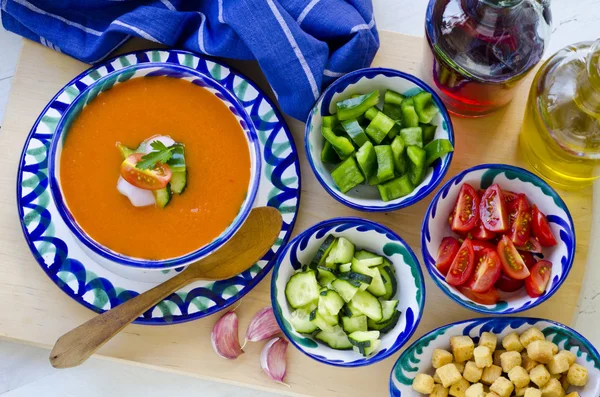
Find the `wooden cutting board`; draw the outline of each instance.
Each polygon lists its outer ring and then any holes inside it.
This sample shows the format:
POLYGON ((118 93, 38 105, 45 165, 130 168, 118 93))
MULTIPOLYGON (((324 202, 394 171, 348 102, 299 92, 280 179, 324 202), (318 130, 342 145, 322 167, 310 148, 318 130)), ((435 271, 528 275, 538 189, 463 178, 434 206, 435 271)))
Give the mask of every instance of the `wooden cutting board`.
MULTIPOLYGON (((30 41, 25 41, 14 79, 3 128, 0 132, 0 336, 46 347, 52 346, 59 336, 92 317, 93 313, 70 299, 49 280, 33 258, 22 235, 15 202, 15 183, 20 152, 30 128, 45 105, 61 87, 89 66, 30 41)), ((219 314, 203 319, 178 325, 157 327, 134 325, 128 327, 99 351, 100 356, 171 371, 293 395, 332 396, 385 396, 388 392, 389 373, 398 355, 368 367, 349 369, 328 366, 315 362, 289 345, 287 387, 271 382, 260 370, 259 356, 263 343, 249 343, 241 357, 233 362, 222 359, 211 350, 209 334, 219 314)), ((508 163, 526 167, 518 149, 518 135, 531 76, 522 85, 516 98, 508 107, 484 119, 453 119, 456 136, 456 153, 447 179, 465 168, 486 162, 508 163)), ((316 180, 306 160, 303 147, 304 123, 287 118, 301 158, 302 198, 294 235, 326 217, 347 216, 361 216, 382 223, 398 232, 420 257, 420 237, 421 223, 427 206, 433 194, 417 205, 391 213, 370 214, 354 211, 339 204, 324 191, 316 180)), ((523 314, 559 321, 568 325, 573 322, 587 259, 591 223, 592 193, 590 189, 561 193, 573 216, 577 235, 577 255, 569 278, 551 300, 523 314)), ((418 76, 422 74, 421 57, 424 41, 420 38, 381 31, 381 46, 373 65, 398 69, 418 76)), ((424 316, 411 342, 433 328, 455 321, 471 318, 477 315, 450 301, 433 283, 424 268, 427 296, 424 316)), ((270 277, 266 277, 253 291, 243 298, 238 310, 242 338, 251 316, 260 308, 270 305, 269 289, 270 277)), ((234 66, 242 70, 269 92, 268 84, 253 62, 233 62, 234 66)), ((129 42, 123 51, 149 47, 154 43, 129 42)))

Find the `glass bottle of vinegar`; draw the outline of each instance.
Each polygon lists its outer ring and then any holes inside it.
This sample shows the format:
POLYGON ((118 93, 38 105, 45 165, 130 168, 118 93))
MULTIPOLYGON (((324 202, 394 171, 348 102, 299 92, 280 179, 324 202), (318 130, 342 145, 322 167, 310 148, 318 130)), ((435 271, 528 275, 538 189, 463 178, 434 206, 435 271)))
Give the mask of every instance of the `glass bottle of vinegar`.
POLYGON ((479 117, 494 111, 507 104, 513 98, 516 86, 540 60, 549 41, 551 17, 549 6, 550 0, 430 0, 426 15, 425 29, 428 47, 425 51, 426 77, 445 103, 449 111, 460 116, 479 117))
POLYGON ((600 39, 595 42, 583 42, 566 47, 554 55, 540 68, 531 87, 520 137, 520 145, 525 157, 536 171, 551 182, 564 188, 578 188, 591 184, 594 179, 600 176, 600 39))

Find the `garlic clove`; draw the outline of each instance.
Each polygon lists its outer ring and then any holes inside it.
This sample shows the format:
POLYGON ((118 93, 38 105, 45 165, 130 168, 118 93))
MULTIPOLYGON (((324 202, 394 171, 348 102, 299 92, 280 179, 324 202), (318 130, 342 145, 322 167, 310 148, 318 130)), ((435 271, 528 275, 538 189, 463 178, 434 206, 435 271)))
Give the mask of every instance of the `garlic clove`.
POLYGON ((244 347, 247 341, 254 342, 265 340, 279 334, 281 331, 275 318, 272 307, 265 307, 256 313, 250 322, 246 334, 244 345, 244 347))
POLYGON ((264 372, 272 379, 289 387, 289 385, 285 384, 283 381, 286 374, 286 362, 288 342, 280 336, 269 341, 263 348, 261 352, 261 366, 264 372))
POLYGON ((215 352, 222 357, 228 359, 235 359, 244 353, 240 345, 238 335, 238 318, 234 311, 229 311, 216 322, 211 333, 211 343, 215 352))

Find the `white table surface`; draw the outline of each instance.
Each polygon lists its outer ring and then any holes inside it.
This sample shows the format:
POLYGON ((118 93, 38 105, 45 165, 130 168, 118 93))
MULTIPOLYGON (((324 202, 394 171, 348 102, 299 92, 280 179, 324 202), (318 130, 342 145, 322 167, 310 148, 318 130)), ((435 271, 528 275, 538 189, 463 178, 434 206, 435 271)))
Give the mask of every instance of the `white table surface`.
MULTIPOLYGON (((7 397, 27 397, 41 395, 45 397, 94 397, 118 395, 126 395, 151 397, 166 396, 189 396, 200 395, 204 397, 269 397, 275 394, 175 374, 171 374, 122 363, 116 363, 93 358, 80 367, 67 370, 55 370, 48 364, 48 350, 6 341, 0 341, 0 395, 7 397)), ((553 0, 552 8, 554 18, 553 33, 547 56, 570 43, 600 38, 600 0, 553 0)), ((427 0, 374 0, 375 17, 379 29, 422 37, 424 14, 427 0)), ((600 268, 590 259, 600 257, 600 245, 590 247, 588 267, 575 323, 575 328, 586 336, 595 346, 600 346, 600 316, 595 312, 600 306, 600 268)), ((0 28, 0 132, 11 81, 23 39, 0 28)), ((597 235, 600 225, 600 203, 598 199, 594 206, 593 233, 597 235)), ((600 197, 600 182, 595 185, 595 197, 600 197)))

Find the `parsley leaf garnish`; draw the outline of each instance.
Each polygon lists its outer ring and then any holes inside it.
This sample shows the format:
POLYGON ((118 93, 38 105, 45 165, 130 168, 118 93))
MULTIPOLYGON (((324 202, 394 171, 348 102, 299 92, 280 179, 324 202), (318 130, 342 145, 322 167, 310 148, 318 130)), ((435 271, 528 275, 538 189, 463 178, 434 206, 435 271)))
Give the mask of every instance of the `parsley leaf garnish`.
POLYGON ((155 150, 141 157, 141 161, 136 164, 136 168, 141 169, 153 169, 157 163, 161 163, 165 164, 171 158, 174 147, 175 146, 167 147, 160 141, 157 140, 150 143, 151 147, 155 150))

